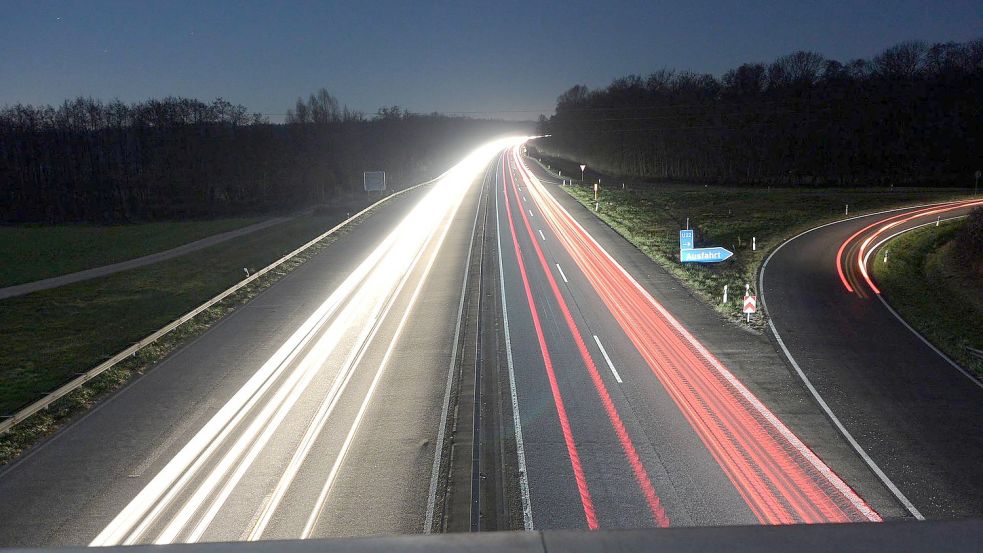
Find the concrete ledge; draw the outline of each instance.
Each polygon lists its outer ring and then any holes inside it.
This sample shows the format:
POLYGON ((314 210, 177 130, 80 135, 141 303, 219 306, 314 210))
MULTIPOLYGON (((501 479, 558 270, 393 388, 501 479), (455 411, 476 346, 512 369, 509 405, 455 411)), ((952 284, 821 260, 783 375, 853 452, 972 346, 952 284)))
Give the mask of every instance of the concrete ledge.
MULTIPOLYGON (((983 520, 968 519, 947 521, 774 526, 672 528, 647 530, 498 532, 467 534, 420 535, 367 538, 186 544, 160 546, 154 545, 104 548, 108 551, 125 551, 129 553, 257 553, 263 551, 291 553, 328 552, 353 553, 385 551, 429 552, 513 552, 517 553, 650 551, 677 553, 769 553, 784 552, 809 553, 835 551, 839 553, 886 552, 898 553, 931 551, 935 553, 978 551, 983 543, 983 520)), ((24 552, 92 552, 88 547, 52 549, 0 549, 3 553, 24 552)))

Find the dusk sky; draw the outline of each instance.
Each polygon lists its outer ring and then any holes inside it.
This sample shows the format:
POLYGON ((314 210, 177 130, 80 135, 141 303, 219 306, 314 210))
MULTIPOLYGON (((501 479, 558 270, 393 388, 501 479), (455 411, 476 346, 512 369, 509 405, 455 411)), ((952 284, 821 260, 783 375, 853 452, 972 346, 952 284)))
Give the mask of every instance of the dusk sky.
POLYGON ((297 97, 324 86, 344 104, 371 114, 381 105, 399 105, 416 112, 477 112, 480 117, 532 118, 551 111, 556 97, 575 83, 598 87, 628 73, 646 74, 664 67, 718 74, 745 61, 768 61, 797 49, 813 50, 838 60, 872 56, 900 40, 963 41, 979 38, 983 24, 983 5, 979 1, 813 2, 776 1, 498 2, 224 2, 199 0, 190 2, 90 1, 0 1, 0 103, 55 103, 79 95, 133 101, 176 94, 210 100, 220 96, 278 120, 297 97))

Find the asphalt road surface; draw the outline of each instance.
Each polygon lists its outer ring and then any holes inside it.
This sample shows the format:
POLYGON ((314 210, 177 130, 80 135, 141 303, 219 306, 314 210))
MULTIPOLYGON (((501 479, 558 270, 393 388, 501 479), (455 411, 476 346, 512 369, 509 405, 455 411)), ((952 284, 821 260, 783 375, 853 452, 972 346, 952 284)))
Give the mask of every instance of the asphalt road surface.
POLYGON ((436 183, 396 198, 288 276, 0 474, 0 545, 106 544, 349 536, 504 528, 611 528, 873 520, 908 517, 902 505, 849 447, 765 338, 723 321, 549 181, 548 176, 523 158, 513 143, 498 142, 475 153, 436 183))
POLYGON ((773 325, 792 358, 855 441, 910 504, 909 509, 927 518, 978 517, 983 515, 983 401, 983 386, 912 332, 879 298, 879 290, 867 270, 869 263, 882 261, 873 254, 883 241, 907 229, 966 214, 975 203, 965 202, 893 211, 860 217, 817 228, 789 241, 774 253, 762 273, 762 290, 773 325))
POLYGON ((525 453, 533 522, 548 527, 632 527, 877 520, 881 517, 802 442, 786 425, 609 253, 558 200, 566 195, 543 183, 514 151, 504 162, 496 193, 503 261, 502 267, 525 453))
POLYGON ((492 154, 485 153, 436 182, 384 203, 370 218, 226 319, 0 474, 0 545, 114 544, 123 543, 287 538, 423 532, 427 513, 436 438, 439 430, 464 269, 480 186, 475 186, 492 154))

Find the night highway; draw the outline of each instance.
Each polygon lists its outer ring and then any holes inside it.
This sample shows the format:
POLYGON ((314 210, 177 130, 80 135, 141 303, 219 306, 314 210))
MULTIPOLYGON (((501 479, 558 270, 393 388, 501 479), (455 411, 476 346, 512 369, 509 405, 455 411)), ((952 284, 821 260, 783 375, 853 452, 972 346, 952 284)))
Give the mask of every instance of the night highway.
MULTIPOLYGON (((843 464, 828 464, 797 436, 832 432, 813 403, 813 418, 798 415, 791 426, 752 390, 762 382, 742 382, 739 371, 754 370, 720 340, 680 321, 711 317, 691 300, 664 306, 648 289, 659 285, 631 255, 618 259, 631 246, 575 210, 546 172, 521 154, 523 140, 504 140, 480 148, 436 182, 394 199, 350 234, 99 407, 16 462, 0 476, 2 496, 3 542, 17 545, 159 543, 371 535, 464 529, 609 528, 870 521, 907 516, 906 511, 843 450, 829 457, 843 464)), ((764 389, 768 396, 802 394, 794 379, 784 379, 784 390, 764 389)))
POLYGON ((233 553, 338 551, 771 553, 983 552, 983 19, 974 2, 768 2, 466 3, 431 2, 0 0, 0 354, 0 552, 90 551, 233 553))

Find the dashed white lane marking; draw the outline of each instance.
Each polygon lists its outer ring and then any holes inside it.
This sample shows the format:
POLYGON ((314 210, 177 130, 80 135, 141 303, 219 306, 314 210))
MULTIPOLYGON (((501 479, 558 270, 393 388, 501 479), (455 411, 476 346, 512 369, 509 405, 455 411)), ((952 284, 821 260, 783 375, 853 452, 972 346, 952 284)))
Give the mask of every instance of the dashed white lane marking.
POLYGON ((544 235, 542 230, 540 228, 539 233, 540 234, 542 239, 545 241, 545 235, 544 235))
POLYGON ((564 282, 567 283, 569 282, 562 269, 558 263, 557 262, 556 266, 564 282))
POLYGON ((619 384, 623 383, 622 379, 613 364, 610 358, 602 344, 597 335, 592 335, 599 348, 607 364, 616 380, 619 384))
POLYGON ((534 216, 534 215, 531 209, 529 209, 529 212, 531 217, 534 216))

